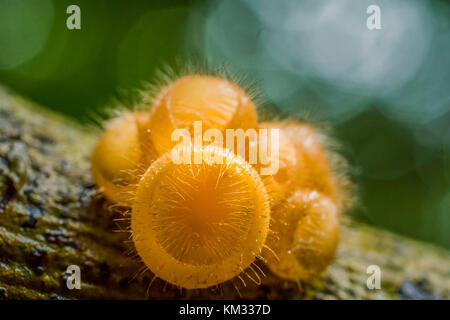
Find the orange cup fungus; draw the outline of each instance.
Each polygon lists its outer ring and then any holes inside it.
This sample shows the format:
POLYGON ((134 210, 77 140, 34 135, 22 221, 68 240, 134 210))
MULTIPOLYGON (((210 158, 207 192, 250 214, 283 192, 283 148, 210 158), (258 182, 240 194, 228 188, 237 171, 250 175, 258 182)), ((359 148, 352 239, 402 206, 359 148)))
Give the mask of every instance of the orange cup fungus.
POLYGON ((309 280, 324 270, 332 261, 335 255, 339 239, 339 214, 335 203, 329 198, 314 191, 297 191, 282 205, 275 208, 272 212, 272 220, 271 229, 275 234, 267 239, 267 245, 273 252, 265 254, 270 270, 280 277, 291 280, 309 280))
MULTIPOLYGON (((180 287, 190 289, 214 286, 237 276, 253 263, 256 257, 262 256, 272 272, 282 278, 293 280, 308 280, 321 272, 331 263, 337 248, 339 235, 340 188, 334 181, 326 149, 311 126, 293 121, 258 123, 255 105, 243 90, 232 82, 216 76, 190 75, 179 78, 162 90, 148 110, 126 114, 112 123, 98 143, 92 155, 92 172, 95 181, 110 200, 132 207, 131 218, 132 239, 139 255, 147 267, 158 277, 180 287), (226 129, 280 129, 276 141, 267 140, 267 147, 271 149, 273 141, 277 143, 278 153, 268 152, 269 158, 254 164, 249 162, 249 156, 240 157, 224 146, 186 144, 187 161, 179 162, 173 160, 173 151, 178 142, 173 142, 172 135, 175 129, 186 129, 193 135, 195 121, 202 121, 203 130, 216 129, 224 133, 226 129), (260 169, 276 161, 278 170, 265 176, 260 169)), ((257 139, 250 142, 261 149, 261 140, 257 139)), ((244 148, 249 153, 249 145, 244 148)))
POLYGON ((255 170, 242 159, 224 149, 211 147, 192 150, 192 158, 198 152, 204 157, 222 158, 222 164, 211 163, 193 164, 174 164, 169 153, 165 154, 152 164, 139 183, 133 207, 131 228, 133 232, 133 238, 137 251, 147 266, 159 277, 173 284, 186 288, 205 288, 228 280, 238 275, 253 262, 256 256, 260 254, 269 228, 270 212, 268 197, 261 179, 255 170))
POLYGON ((169 151, 177 144, 170 139, 175 129, 182 128, 188 129, 193 137, 194 121, 202 121, 203 130, 216 129, 223 131, 228 128, 240 128, 244 130, 257 127, 257 115, 255 106, 243 90, 230 81, 218 77, 199 75, 191 75, 179 78, 163 90, 154 103, 151 116, 145 126, 150 129, 150 139, 160 155, 169 151))
POLYGON ((111 201, 124 205, 131 205, 133 200, 135 187, 140 177, 146 170, 146 165, 156 158, 155 153, 149 152, 143 152, 150 149, 144 146, 139 131, 139 121, 143 121, 147 117, 147 113, 137 112, 135 113, 126 113, 121 117, 112 121, 106 131, 100 139, 93 152, 91 160, 91 169, 94 181, 111 201))
MULTIPOLYGON (((340 200, 338 196, 338 186, 334 183, 333 174, 326 150, 320 140, 318 133, 309 125, 292 121, 288 121, 277 124, 290 141, 297 152, 289 154, 291 158, 296 158, 295 165, 296 169, 287 170, 291 175, 289 181, 285 180, 284 186, 290 188, 291 193, 284 193, 287 198, 279 205, 272 210, 271 232, 266 245, 273 251, 266 253, 269 268, 280 277, 292 280, 308 280, 320 273, 330 264, 334 257, 339 240, 339 210, 340 200)), ((294 161, 283 161, 288 164, 294 161)), ((285 152, 286 157, 289 152, 285 152)))

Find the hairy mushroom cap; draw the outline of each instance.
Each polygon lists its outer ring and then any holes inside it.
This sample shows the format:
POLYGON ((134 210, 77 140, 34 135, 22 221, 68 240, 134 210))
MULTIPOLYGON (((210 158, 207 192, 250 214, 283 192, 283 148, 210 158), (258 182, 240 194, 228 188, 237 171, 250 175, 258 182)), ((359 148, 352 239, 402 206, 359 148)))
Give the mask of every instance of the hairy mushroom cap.
POLYGON ((139 182, 133 207, 131 228, 133 241, 139 255, 150 270, 157 276, 171 283, 184 288, 204 288, 224 282, 238 275, 254 261, 255 257, 259 255, 265 242, 270 220, 270 210, 267 192, 257 172, 241 158, 224 149, 211 146, 191 149, 191 160, 200 155, 204 158, 200 164, 186 163, 174 164, 171 153, 167 153, 153 163, 139 182))
POLYGON ((110 200, 123 205, 131 205, 133 198, 133 192, 140 177, 145 171, 149 158, 155 159, 155 155, 148 152, 144 157, 143 146, 140 137, 138 126, 138 122, 147 117, 146 113, 142 112, 136 113, 127 113, 118 118, 113 121, 98 142, 93 152, 91 160, 91 169, 94 181, 110 200))
POLYGON ((308 280, 322 272, 332 261, 335 255, 339 241, 339 216, 337 207, 331 199, 313 191, 308 192, 297 192, 289 198, 286 204, 275 209, 272 213, 272 227, 276 234, 268 239, 268 245, 276 255, 267 254, 268 265, 271 271, 282 278, 293 280, 308 280))
POLYGON ((228 128, 245 129, 257 127, 257 115, 255 105, 243 90, 235 84, 223 78, 204 75, 190 75, 179 78, 163 90, 157 98, 152 107, 152 113, 148 121, 144 126, 151 129, 149 137, 160 155, 171 150, 177 144, 171 141, 171 136, 175 129, 182 128, 188 129, 193 137, 194 121, 202 121, 202 130, 215 129, 222 131, 228 128))

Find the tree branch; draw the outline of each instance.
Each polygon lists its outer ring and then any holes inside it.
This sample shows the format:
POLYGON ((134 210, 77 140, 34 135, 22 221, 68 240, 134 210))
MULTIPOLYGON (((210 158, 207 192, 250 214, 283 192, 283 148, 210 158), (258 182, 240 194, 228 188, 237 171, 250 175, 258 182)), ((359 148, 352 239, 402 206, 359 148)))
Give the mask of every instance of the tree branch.
POLYGON ((143 265, 126 252, 133 252, 133 245, 127 241, 129 234, 112 231, 127 227, 113 220, 116 216, 106 209, 110 205, 97 195, 89 173, 89 161, 90 151, 97 138, 96 133, 61 116, 52 113, 21 98, 0 86, 0 298, 21 299, 44 299, 53 298, 96 299, 197 298, 230 299, 242 297, 252 299, 300 299, 304 298, 345 299, 450 298, 449 272, 450 256, 448 251, 411 240, 346 219, 343 220, 342 238, 337 258, 324 274, 309 283, 299 285, 278 279, 263 267, 266 276, 259 286, 244 276, 246 288, 238 278, 213 289, 197 290, 181 290, 156 279, 149 288, 153 276, 150 271, 141 272, 143 265), (69 290, 66 285, 66 268, 71 265, 81 266, 82 290, 69 290), (369 265, 378 265, 381 270, 381 290, 367 290, 366 285, 367 277, 366 270, 369 265))

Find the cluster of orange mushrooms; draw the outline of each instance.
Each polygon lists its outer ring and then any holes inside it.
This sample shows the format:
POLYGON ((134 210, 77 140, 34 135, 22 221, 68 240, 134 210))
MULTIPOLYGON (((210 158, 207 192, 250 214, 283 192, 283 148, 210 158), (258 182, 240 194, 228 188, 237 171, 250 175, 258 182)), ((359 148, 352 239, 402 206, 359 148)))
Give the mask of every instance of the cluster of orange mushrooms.
POLYGON ((138 254, 148 268, 158 277, 174 285, 188 289, 210 287, 244 274, 252 279, 259 278, 260 269, 259 261, 263 261, 273 273, 282 278, 296 281, 307 280, 322 272, 333 260, 339 241, 339 215, 343 210, 346 196, 341 177, 335 173, 329 153, 316 130, 310 125, 292 120, 258 123, 256 107, 246 92, 233 82, 218 76, 194 74, 180 77, 161 89, 153 100, 138 111, 125 113, 111 122, 95 148, 92 157, 92 172, 95 182, 108 199, 123 206, 130 207, 132 239, 138 254), (208 161, 179 163, 172 161, 171 152, 177 142, 172 141, 174 129, 185 128, 192 132, 194 121, 202 121, 203 129, 214 128, 223 132, 227 129, 279 128, 279 170, 271 175, 261 175, 258 164, 252 164, 234 151, 212 143, 188 149, 192 158, 221 159, 221 163, 208 161))

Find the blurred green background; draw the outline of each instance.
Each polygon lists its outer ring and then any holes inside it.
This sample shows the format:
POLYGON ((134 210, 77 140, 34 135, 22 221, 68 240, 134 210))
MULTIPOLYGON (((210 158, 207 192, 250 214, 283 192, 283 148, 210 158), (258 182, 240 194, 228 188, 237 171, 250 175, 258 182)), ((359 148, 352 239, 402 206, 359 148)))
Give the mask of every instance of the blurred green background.
POLYGON ((361 205, 353 214, 360 220, 403 234, 450 248, 450 106, 449 37, 450 5, 446 1, 385 0, 307 0, 303 1, 285 0, 174 1, 88 0, 84 1, 46 0, 0 0, 0 82, 35 101, 83 122, 87 121, 92 113, 101 112, 119 93, 139 87, 146 81, 151 81, 159 68, 196 57, 216 66, 226 63, 230 69, 247 74, 249 78, 257 81, 269 104, 290 115, 307 114, 314 120, 331 124, 337 137, 342 141, 345 156, 351 161, 353 177, 359 188, 361 205), (81 9, 81 30, 68 30, 66 26, 66 7, 76 3, 81 9), (368 30, 366 9, 371 3, 381 7, 381 30, 368 30))

